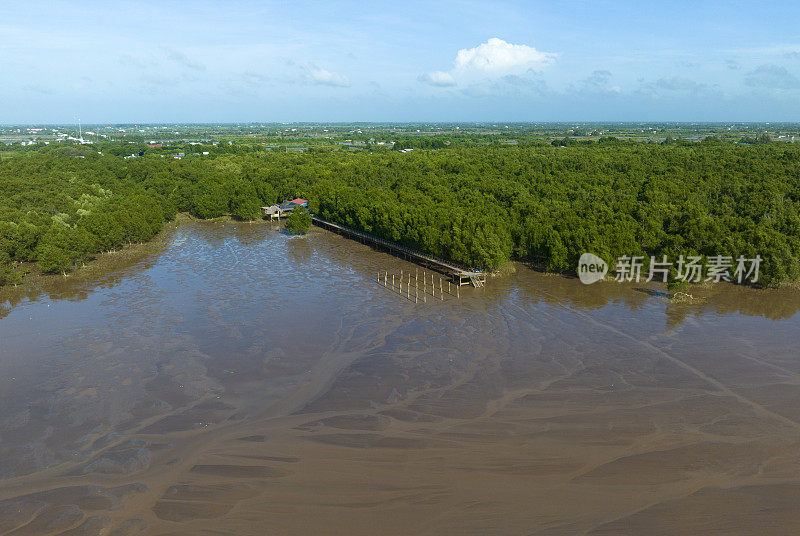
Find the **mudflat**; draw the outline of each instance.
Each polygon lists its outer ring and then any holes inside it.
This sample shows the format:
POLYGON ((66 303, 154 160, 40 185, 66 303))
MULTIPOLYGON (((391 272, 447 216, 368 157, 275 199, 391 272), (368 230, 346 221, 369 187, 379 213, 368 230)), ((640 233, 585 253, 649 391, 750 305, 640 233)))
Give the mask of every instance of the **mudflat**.
POLYGON ((672 304, 655 287, 604 282, 585 287, 576 279, 540 274, 517 264, 514 274, 488 280, 488 286, 415 304, 375 283, 378 271, 417 273, 421 268, 316 228, 306 237, 292 239, 270 224, 183 222, 146 247, 103 259, 67 278, 43 278, 0 293, 0 535, 357 534, 616 534, 791 534, 800 531, 800 292, 790 289, 755 291, 722 284, 699 290, 694 301, 672 304))

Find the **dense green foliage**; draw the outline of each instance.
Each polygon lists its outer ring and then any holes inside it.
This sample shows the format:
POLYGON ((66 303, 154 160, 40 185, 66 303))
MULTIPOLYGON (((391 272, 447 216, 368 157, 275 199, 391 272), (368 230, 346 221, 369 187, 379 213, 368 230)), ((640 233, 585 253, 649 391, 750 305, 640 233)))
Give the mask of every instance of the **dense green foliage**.
POLYGON ((61 273, 97 252, 152 238, 164 222, 181 210, 206 219, 229 214, 244 221, 259 217, 259 207, 297 196, 311 199, 311 210, 327 218, 468 266, 491 269, 512 258, 534 262, 551 271, 574 271, 579 254, 589 250, 612 262, 620 255, 762 255, 762 282, 776 283, 800 278, 800 146, 765 141, 750 145, 717 142, 646 144, 607 139, 593 142, 416 150, 412 153, 316 151, 299 154, 250 150, 177 160, 153 155, 127 160, 81 147, 46 148, 0 161, 0 283, 15 281, 18 263, 36 261, 45 272, 61 273))
POLYGON ((299 207, 294 209, 287 218, 285 223, 285 227, 288 232, 292 234, 306 234, 311 226, 311 214, 303 207, 299 207))

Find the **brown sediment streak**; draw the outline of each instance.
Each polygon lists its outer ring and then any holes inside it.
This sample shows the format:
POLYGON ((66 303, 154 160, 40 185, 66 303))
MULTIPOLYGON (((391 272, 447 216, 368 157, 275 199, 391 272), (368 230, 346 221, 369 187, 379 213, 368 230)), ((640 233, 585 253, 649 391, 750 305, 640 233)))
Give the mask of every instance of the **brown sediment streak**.
POLYGON ((674 304, 624 285, 600 282, 587 288, 575 280, 539 274, 517 265, 515 275, 490 279, 483 289, 463 288, 459 298, 413 303, 373 284, 376 272, 414 273, 414 265, 316 228, 305 238, 289 239, 271 225, 191 222, 162 235, 161 247, 134 252, 107 271, 33 282, 14 291, 0 324, 0 439, 0 532, 132 535, 230 533, 466 534, 470 533, 599 534, 748 532, 770 511, 773 525, 794 533, 800 522, 795 506, 800 494, 797 364, 800 300, 789 291, 770 294, 769 301, 727 286, 707 288, 700 304, 674 304))
MULTIPOLYGON (((712 385, 722 392, 735 398, 745 404, 750 406, 763 416, 778 420, 800 431, 800 423, 769 410, 756 402, 739 394, 721 382, 682 360, 647 342, 637 338, 623 331, 598 320, 567 305, 561 300, 551 295, 554 300, 566 309, 594 324, 602 327, 649 349, 688 371, 712 385)), ((786 369, 770 365, 771 367, 789 373, 786 369)), ((746 358, 764 365, 761 361, 748 357, 746 358)), ((790 375, 797 376, 797 372, 790 375)))

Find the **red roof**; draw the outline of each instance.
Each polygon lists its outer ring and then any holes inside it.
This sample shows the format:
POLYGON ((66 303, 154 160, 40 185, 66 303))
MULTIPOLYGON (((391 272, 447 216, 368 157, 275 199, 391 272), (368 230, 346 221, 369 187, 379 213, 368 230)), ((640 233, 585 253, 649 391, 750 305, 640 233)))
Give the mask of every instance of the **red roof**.
POLYGON ((297 198, 289 202, 299 205, 307 204, 308 202, 307 200, 299 198, 297 198))

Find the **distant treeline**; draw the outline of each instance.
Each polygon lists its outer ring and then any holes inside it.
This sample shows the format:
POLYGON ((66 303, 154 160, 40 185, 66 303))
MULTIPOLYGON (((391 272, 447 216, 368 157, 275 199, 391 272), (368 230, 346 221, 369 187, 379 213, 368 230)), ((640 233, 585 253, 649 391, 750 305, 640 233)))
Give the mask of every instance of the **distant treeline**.
POLYGON ((227 215, 243 220, 260 218, 260 207, 297 196, 312 200, 310 208, 321 216, 474 268, 495 269, 511 258, 532 262, 550 271, 574 272, 580 253, 591 251, 612 262, 621 255, 762 256, 761 282, 771 284, 800 279, 800 146, 759 140, 751 145, 714 142, 645 144, 605 139, 598 143, 486 146, 400 154, 396 152, 310 152, 303 154, 252 151, 175 159, 152 155, 126 160, 85 147, 49 147, 0 161, 0 284, 18 282, 22 265, 36 261, 44 272, 63 273, 99 252, 150 239, 177 212, 187 212, 204 219, 227 215))

